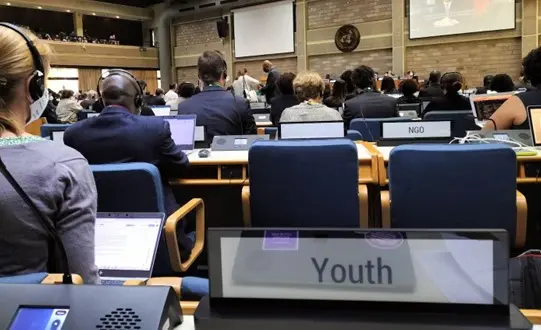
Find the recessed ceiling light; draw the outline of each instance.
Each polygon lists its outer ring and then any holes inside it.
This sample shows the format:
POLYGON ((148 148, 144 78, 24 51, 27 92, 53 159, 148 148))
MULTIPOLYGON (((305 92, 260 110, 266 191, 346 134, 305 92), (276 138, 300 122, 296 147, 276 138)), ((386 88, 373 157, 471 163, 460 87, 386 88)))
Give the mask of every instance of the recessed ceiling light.
POLYGON ((9 2, 6 3, 7 6, 11 6, 11 3, 9 2))
POLYGON ((96 13, 92 13, 93 16, 96 16, 96 13))
POLYGON ((72 11, 68 9, 65 11, 69 13, 72 11))
POLYGON ((118 19, 121 17, 119 16, 114 16, 118 19))
POLYGON ((40 6, 38 6, 37 9, 44 9, 40 6))

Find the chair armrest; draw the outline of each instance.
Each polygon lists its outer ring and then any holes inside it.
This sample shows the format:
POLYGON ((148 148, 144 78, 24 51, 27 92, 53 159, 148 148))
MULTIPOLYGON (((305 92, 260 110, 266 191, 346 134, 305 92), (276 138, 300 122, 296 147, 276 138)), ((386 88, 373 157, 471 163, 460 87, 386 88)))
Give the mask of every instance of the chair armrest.
POLYGON ((193 315, 199 303, 199 301, 181 301, 180 303, 183 315, 193 315))
POLYGON ((525 309, 520 309, 521 313, 533 324, 541 324, 541 310, 525 309))
POLYGON ((146 282, 142 280, 130 279, 132 280, 128 280, 123 283, 124 286, 145 286, 146 282))
POLYGON ((369 228, 369 209, 368 190, 367 186, 364 184, 359 184, 358 189, 359 206, 360 228, 369 228))
POLYGON ((242 202, 243 220, 245 227, 250 227, 251 225, 251 215, 250 194, 250 187, 248 186, 243 186, 241 194, 242 202))
POLYGON ((258 127, 257 130, 257 135, 265 135, 265 128, 263 127, 258 127))
POLYGON ((165 226, 165 235, 171 266, 174 271, 179 272, 185 272, 192 265, 203 250, 205 238, 205 218, 204 203, 202 199, 198 198, 194 198, 187 203, 167 218, 165 226), (176 229, 179 222, 188 214, 194 210, 196 211, 196 237, 190 257, 187 261, 183 262, 181 260, 176 229))
POLYGON ((176 294, 179 300, 180 298, 181 300, 182 277, 158 277, 156 278, 150 278, 147 282, 147 286, 167 286, 172 287, 176 294))
POLYGON ((516 224, 516 228, 515 247, 524 247, 526 241, 527 223, 527 201, 525 197, 522 193, 517 190, 516 193, 516 207, 517 211, 516 224))
MULTIPOLYGON (((63 274, 50 274, 40 283, 43 284, 62 284, 63 280, 63 274)), ((73 284, 79 285, 83 284, 83 280, 81 276, 77 274, 72 274, 72 278, 73 284)))
POLYGON ((388 191, 382 191, 380 192, 381 200, 381 212, 382 224, 382 228, 391 228, 391 211, 390 206, 391 208, 390 192, 388 191))

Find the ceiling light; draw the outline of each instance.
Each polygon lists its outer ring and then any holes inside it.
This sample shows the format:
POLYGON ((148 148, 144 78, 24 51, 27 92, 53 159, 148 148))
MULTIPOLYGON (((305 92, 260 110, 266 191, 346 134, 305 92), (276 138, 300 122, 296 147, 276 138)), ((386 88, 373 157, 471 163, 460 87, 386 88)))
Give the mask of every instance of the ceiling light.
POLYGON ((118 16, 114 16, 118 19, 121 17, 118 16))
POLYGON ((11 6, 11 3, 9 2, 6 3, 7 6, 11 6))
POLYGON ((96 16, 96 13, 92 13, 93 16, 96 16))
POLYGON ((72 11, 68 9, 65 11, 69 13, 72 11))
POLYGON ((40 7, 42 6, 38 6, 37 9, 41 9, 40 10, 44 8, 40 7))

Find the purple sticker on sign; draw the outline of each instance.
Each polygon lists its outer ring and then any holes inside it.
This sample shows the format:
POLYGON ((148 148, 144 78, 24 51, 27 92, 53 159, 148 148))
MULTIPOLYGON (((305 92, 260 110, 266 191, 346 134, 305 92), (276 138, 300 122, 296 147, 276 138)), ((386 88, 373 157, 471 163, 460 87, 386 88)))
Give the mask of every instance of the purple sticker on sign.
POLYGON ((391 232, 379 231, 377 232, 370 232, 365 235, 365 237, 367 240, 368 244, 375 248, 382 249, 395 249, 399 247, 403 244, 404 240, 402 234, 398 232, 391 232))
POLYGON ((284 230, 276 231, 266 230, 264 236, 263 244, 262 249, 266 251, 272 250, 277 251, 297 251, 299 243, 298 231, 288 230, 284 230))

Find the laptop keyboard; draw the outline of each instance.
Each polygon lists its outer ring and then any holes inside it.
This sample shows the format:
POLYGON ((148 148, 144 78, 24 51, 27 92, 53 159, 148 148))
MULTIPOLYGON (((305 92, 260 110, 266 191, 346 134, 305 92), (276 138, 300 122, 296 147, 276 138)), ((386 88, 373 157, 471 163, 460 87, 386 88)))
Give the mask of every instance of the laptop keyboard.
POLYGON ((122 280, 101 280, 101 284, 104 285, 122 286, 124 283, 124 281, 122 280))

